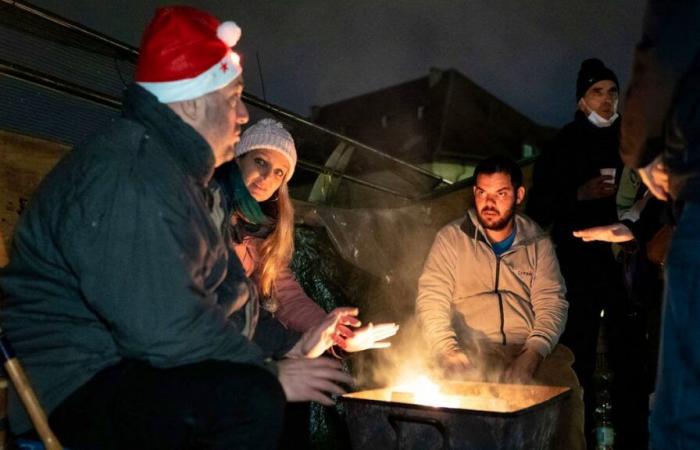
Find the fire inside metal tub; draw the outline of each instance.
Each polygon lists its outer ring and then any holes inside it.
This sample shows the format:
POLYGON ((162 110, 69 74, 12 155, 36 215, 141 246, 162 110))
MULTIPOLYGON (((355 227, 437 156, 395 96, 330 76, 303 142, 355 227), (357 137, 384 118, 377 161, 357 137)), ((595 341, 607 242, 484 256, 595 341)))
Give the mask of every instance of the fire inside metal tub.
POLYGON ((415 383, 346 394, 341 399, 345 407, 351 442, 354 449, 480 449, 547 449, 556 426, 564 399, 571 395, 570 389, 566 387, 444 381, 438 386, 426 378, 418 378, 415 383))

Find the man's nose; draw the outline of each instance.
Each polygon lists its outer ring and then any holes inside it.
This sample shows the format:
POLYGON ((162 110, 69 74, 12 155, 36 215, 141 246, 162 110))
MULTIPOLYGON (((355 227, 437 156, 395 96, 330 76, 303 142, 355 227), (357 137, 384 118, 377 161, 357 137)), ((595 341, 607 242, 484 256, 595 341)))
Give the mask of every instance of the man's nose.
POLYGON ((242 125, 248 123, 249 119, 249 113, 247 108, 243 100, 241 98, 241 100, 237 102, 237 113, 236 111, 237 118, 237 122, 242 125))

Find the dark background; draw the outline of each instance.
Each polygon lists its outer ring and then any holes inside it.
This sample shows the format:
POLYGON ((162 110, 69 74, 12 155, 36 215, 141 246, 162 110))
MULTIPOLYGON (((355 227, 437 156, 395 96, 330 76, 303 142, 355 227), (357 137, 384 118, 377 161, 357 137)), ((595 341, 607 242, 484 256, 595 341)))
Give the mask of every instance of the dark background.
MULTIPOLYGON (((633 48, 640 35, 644 3, 640 0, 485 0, 453 1, 449 0, 353 1, 323 0, 203 0, 176 2, 190 4, 210 11, 223 20, 234 20, 243 28, 243 36, 238 48, 244 63, 247 88, 254 95, 263 97, 256 55, 260 58, 268 101, 308 117, 311 105, 323 105, 427 75, 430 67, 455 68, 493 94, 541 125, 560 126, 571 120, 575 105, 574 88, 577 70, 581 60, 593 56, 600 57, 616 72, 624 88, 629 72, 633 48)), ((124 0, 101 2, 90 0, 29 0, 34 4, 137 47, 141 33, 158 5, 167 5, 175 2, 158 0, 124 0)))

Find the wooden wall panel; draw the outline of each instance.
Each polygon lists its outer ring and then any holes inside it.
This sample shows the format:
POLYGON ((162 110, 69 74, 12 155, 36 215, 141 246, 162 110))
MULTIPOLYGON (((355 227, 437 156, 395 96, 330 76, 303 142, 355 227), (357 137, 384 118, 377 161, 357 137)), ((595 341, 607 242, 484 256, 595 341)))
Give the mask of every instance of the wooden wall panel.
POLYGON ((58 161, 69 150, 68 146, 48 141, 0 130, 0 268, 7 263, 11 237, 18 218, 31 195, 43 177, 58 161))

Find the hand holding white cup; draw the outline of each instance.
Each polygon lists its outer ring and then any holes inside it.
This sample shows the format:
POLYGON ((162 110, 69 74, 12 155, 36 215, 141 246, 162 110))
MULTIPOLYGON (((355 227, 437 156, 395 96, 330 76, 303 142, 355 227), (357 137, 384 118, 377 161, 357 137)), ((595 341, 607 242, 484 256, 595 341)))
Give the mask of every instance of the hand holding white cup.
POLYGON ((608 180, 605 180, 606 183, 615 184, 616 170, 616 168, 600 168, 600 175, 610 177, 608 180))

